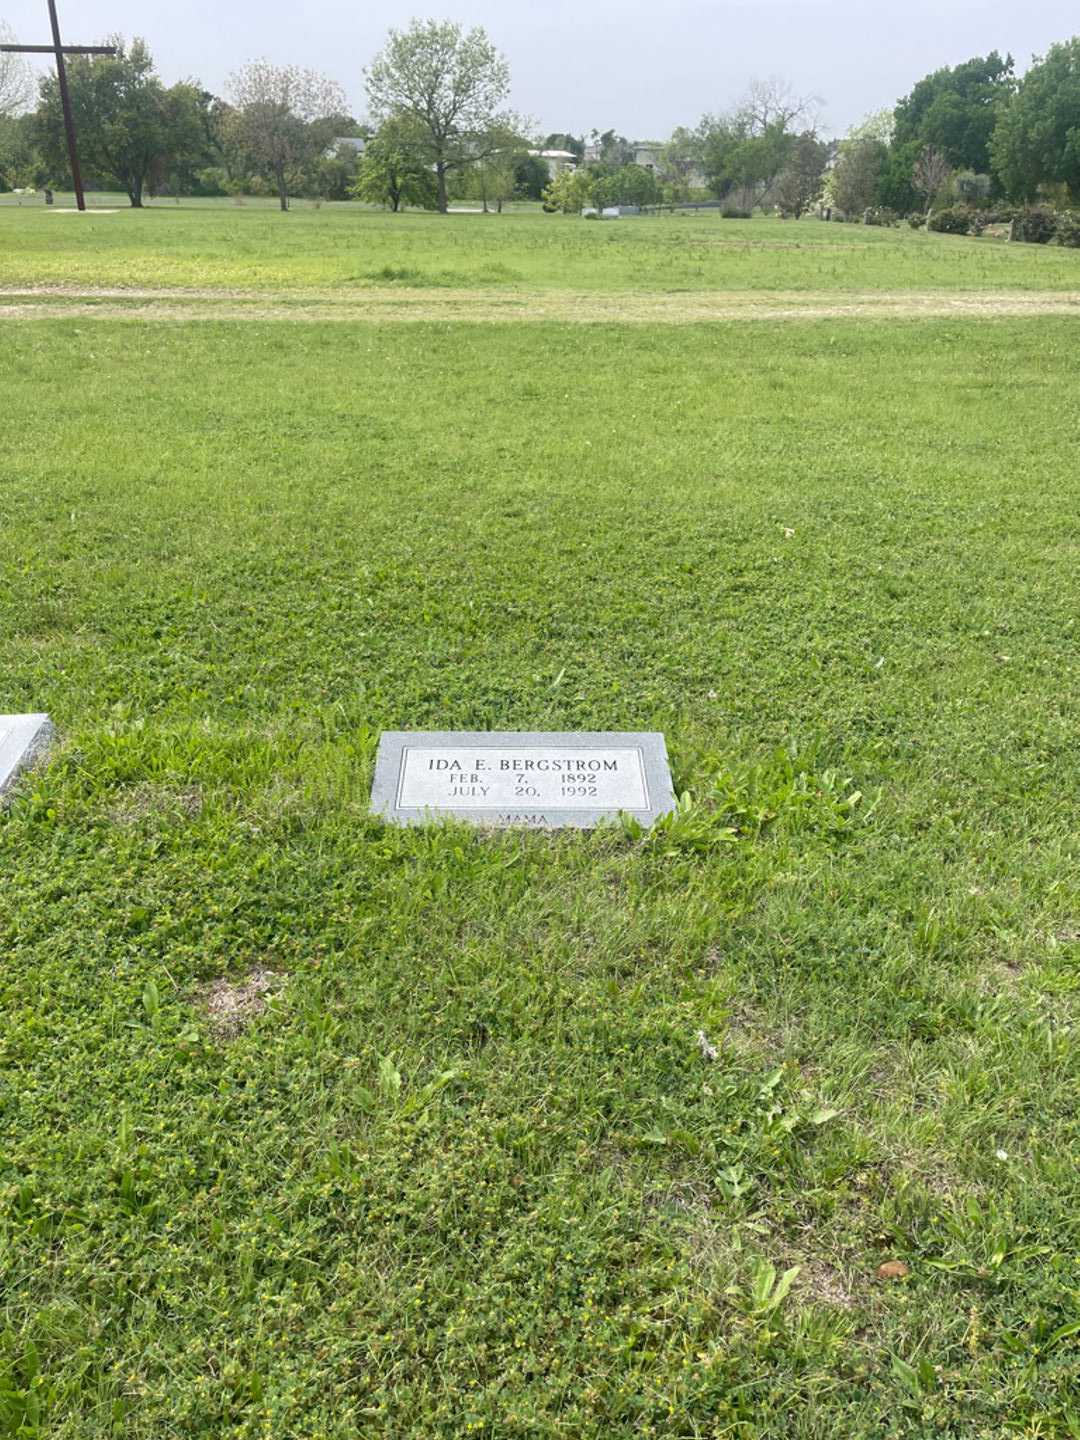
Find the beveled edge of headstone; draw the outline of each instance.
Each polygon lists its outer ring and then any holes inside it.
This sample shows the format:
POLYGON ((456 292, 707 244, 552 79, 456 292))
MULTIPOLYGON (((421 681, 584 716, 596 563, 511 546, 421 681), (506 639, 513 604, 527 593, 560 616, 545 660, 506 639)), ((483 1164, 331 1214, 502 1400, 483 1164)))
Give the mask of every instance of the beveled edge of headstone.
POLYGON ((677 807, 663 732, 401 731, 386 730, 380 736, 370 800, 370 812, 389 823, 406 826, 433 824, 448 820, 462 821, 481 828, 516 829, 592 828, 616 819, 619 813, 629 813, 644 829, 677 807), (576 748, 591 749, 635 747, 641 749, 651 804, 647 809, 621 812, 604 807, 593 810, 568 810, 552 808, 536 812, 536 818, 508 825, 492 820, 490 816, 462 809, 440 808, 434 811, 398 807, 397 798, 402 756, 405 746, 477 746, 492 748, 542 747, 571 742, 576 748))
POLYGON ((0 714, 0 800, 6 799, 19 775, 33 764, 50 746, 55 736, 55 730, 48 715, 44 713, 29 714, 0 714))

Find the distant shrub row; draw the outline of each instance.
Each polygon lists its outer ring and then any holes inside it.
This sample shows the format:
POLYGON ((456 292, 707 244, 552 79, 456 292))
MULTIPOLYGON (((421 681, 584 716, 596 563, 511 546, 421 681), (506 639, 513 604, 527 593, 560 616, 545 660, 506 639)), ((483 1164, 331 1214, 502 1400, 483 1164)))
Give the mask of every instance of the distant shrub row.
MULTIPOLYGON (((980 233, 983 227, 983 217, 966 206, 960 205, 945 208, 932 214, 926 223, 928 229, 937 233, 963 235, 980 233)), ((916 217, 912 216, 908 222, 914 224, 916 217)))
MULTIPOLYGON (((1080 249, 1080 211, 1059 211, 1047 206, 976 208, 961 203, 934 211, 928 222, 924 212, 916 212, 905 217, 912 229, 921 229, 925 226, 937 233, 961 235, 980 235, 990 225, 1016 223, 1016 239, 1035 244, 1053 244, 1080 249)), ((862 213, 862 223, 869 226, 893 227, 902 223, 902 217, 889 207, 870 207, 862 213)))
MULTIPOLYGON (((931 215, 928 224, 930 230, 939 233, 962 235, 979 235, 991 224, 1013 223, 1016 228, 1015 238, 1028 243, 1053 244, 1080 249, 1080 212, 1055 210, 1049 207, 1037 206, 1014 208, 1008 207, 991 210, 975 210, 962 204, 940 210, 931 215)), ((916 229, 924 223, 923 215, 911 215, 908 222, 916 229)))

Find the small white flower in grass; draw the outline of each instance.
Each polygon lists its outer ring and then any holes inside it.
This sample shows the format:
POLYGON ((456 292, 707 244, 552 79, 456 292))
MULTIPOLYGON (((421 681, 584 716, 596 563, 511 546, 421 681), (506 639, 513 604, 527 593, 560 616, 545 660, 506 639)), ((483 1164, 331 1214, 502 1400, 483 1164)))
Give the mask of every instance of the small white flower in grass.
POLYGON ((998 1161, 1003 1162, 1008 1160, 1008 1152, 1005 1150, 1000 1148, 995 1151, 995 1157, 998 1161))
POLYGON ((703 1031, 699 1030, 696 1036, 699 1048, 704 1059, 711 1061, 715 1061, 718 1057, 718 1049, 714 1045, 710 1043, 707 1037, 703 1031))

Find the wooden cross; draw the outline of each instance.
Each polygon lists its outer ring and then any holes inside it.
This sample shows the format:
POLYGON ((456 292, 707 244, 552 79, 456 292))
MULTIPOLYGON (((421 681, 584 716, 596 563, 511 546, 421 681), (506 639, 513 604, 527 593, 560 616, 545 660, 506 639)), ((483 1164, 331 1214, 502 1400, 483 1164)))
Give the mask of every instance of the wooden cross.
POLYGON ((34 45, 0 44, 0 51, 29 54, 52 54, 55 60, 70 163, 78 211, 85 211, 86 207, 76 143, 76 139, 64 58, 68 54, 91 55, 111 55, 116 53, 116 47, 65 45, 61 43, 55 0, 47 0, 50 18, 53 41, 52 45, 34 45))

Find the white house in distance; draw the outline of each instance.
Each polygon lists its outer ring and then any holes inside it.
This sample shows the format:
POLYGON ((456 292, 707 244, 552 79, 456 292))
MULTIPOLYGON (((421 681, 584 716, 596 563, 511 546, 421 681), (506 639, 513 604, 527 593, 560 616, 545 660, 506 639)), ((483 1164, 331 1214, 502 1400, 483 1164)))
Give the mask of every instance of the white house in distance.
POLYGON ((663 142, 639 141, 633 143, 633 163, 643 168, 654 171, 660 168, 662 164, 662 153, 665 147, 663 142))
MULTIPOLYGON (((637 141, 630 143, 633 163, 649 170, 656 170, 661 166, 664 143, 657 141, 637 141)), ((602 147, 595 143, 586 143, 584 157, 584 163, 596 163, 602 159, 602 147)))
MULTIPOLYGON (((651 172, 658 174, 664 170, 664 153, 667 143, 660 141, 640 141, 630 142, 632 157, 631 163, 651 172)), ((693 188, 704 189, 708 183, 705 174, 695 167, 684 177, 693 188)), ((585 146, 584 163, 595 163, 601 159, 601 147, 593 142, 585 146)))
POLYGON ((564 170, 577 168, 577 157, 573 152, 556 149, 547 149, 545 150, 529 150, 530 156, 542 159, 546 162, 549 174, 549 178, 553 179, 564 170))

